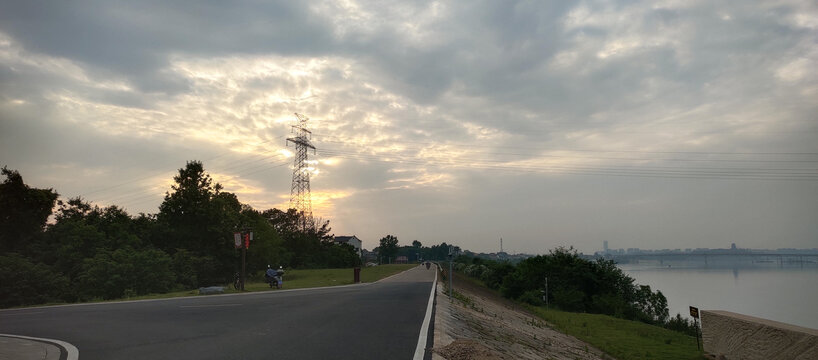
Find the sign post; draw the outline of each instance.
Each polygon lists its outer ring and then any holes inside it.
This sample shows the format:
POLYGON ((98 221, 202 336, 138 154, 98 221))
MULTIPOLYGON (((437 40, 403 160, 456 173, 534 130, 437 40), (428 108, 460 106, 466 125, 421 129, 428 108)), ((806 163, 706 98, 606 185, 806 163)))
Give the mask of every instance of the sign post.
POLYGON ((244 227, 241 232, 234 232, 234 243, 236 249, 241 249, 242 253, 242 262, 240 278, 240 287, 241 291, 245 291, 246 257, 246 251, 249 247, 251 240, 253 240, 253 233, 250 228, 244 227))
POLYGON ((700 343, 699 339, 700 337, 699 326, 697 320, 698 318, 699 320, 699 309, 696 307, 691 306, 689 307, 690 311, 690 316, 694 318, 694 325, 696 329, 697 350, 700 350, 700 343))

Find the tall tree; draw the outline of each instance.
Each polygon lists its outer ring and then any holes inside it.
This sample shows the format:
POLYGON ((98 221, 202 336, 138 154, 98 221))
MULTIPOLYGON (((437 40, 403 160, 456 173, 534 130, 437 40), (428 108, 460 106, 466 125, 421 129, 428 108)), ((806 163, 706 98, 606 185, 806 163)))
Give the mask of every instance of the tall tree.
POLYGON ((2 173, 6 178, 0 185, 0 253, 17 252, 23 252, 34 237, 42 233, 47 220, 51 213, 59 194, 52 189, 42 189, 32 188, 25 184, 19 172, 3 166, 2 173))
POLYGON ((164 232, 159 234, 156 245, 174 255, 175 266, 195 269, 198 285, 206 285, 228 281, 238 265, 238 255, 233 249, 232 233, 242 227, 241 205, 234 194, 221 191, 223 186, 213 182, 212 178, 205 172, 203 164, 198 161, 189 161, 174 178, 175 183, 167 193, 157 215, 157 220, 164 232), (178 250, 187 250, 180 253, 185 256, 175 256, 178 250))
POLYGON ((319 220, 303 229, 299 216, 295 209, 289 209, 285 212, 278 209, 268 209, 261 214, 266 217, 282 239, 287 252, 285 258, 289 267, 328 267, 326 252, 332 250, 325 245, 333 245, 333 236, 328 222, 319 220))
POLYGON ((396 236, 391 235, 387 235, 380 239, 379 246, 379 256, 386 259, 386 262, 390 262, 389 259, 393 258, 396 254, 398 250, 398 240, 396 236))

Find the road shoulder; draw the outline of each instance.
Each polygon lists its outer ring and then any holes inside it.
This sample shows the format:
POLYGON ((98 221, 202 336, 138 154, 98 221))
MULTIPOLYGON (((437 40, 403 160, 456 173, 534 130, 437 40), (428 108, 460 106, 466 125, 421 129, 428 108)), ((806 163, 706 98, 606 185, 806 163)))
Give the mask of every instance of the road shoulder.
POLYGON ((482 291, 469 283, 455 281, 454 290, 462 294, 451 301, 442 280, 437 285, 437 301, 434 328, 434 347, 433 359, 440 360, 480 359, 484 360, 503 359, 601 359, 607 358, 601 351, 575 338, 556 331, 542 320, 524 311, 510 302, 488 291, 482 291))

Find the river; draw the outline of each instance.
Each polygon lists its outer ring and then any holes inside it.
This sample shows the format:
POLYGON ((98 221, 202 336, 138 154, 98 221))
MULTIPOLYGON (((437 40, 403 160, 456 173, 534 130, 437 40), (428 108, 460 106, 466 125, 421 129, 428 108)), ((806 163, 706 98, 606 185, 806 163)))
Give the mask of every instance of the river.
POLYGON ((619 267, 639 284, 648 285, 654 290, 660 290, 667 298, 671 316, 680 313, 684 316, 689 315, 689 306, 695 306, 702 310, 724 310, 811 328, 818 329, 818 267, 815 263, 807 264, 715 264, 705 267, 700 264, 675 264, 652 262, 641 262, 637 264, 620 264, 619 267))

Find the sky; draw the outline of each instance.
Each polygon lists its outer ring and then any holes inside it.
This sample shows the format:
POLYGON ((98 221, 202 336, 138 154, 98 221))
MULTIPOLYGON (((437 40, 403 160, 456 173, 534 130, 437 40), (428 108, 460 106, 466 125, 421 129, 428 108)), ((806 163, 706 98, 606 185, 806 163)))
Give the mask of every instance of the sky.
POLYGON ((34 1, 0 1, 0 164, 19 171, 30 186, 54 189, 65 199, 79 196, 100 206, 118 205, 132 214, 156 212, 176 173, 190 160, 201 160, 209 174, 243 202, 259 210, 288 207, 293 167, 293 148, 286 143, 297 113, 307 116, 315 151, 311 186, 314 215, 329 221, 336 235, 357 235, 369 250, 386 234, 396 235, 402 245, 452 243, 476 252, 504 251, 538 254, 563 245, 588 253, 599 251, 606 240, 611 248, 673 249, 700 248, 818 248, 818 4, 812 1, 365 1, 34 1))

